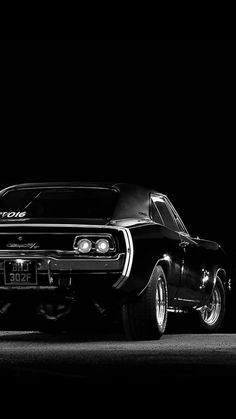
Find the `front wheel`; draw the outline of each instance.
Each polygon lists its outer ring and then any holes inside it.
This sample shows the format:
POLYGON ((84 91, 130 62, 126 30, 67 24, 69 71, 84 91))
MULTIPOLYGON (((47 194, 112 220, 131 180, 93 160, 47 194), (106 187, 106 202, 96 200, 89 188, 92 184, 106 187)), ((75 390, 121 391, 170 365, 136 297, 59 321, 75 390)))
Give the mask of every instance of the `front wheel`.
POLYGON ((203 306, 198 312, 198 318, 200 327, 205 331, 211 333, 217 332, 222 323, 224 317, 225 311, 225 293, 223 285, 221 280, 217 275, 215 286, 209 301, 207 305, 203 306))
POLYGON ((122 319, 126 337, 130 340, 145 340, 160 339, 165 330, 166 326, 167 318, 168 298, 167 283, 164 271, 160 266, 155 266, 150 279, 148 285, 141 295, 137 297, 134 301, 128 303, 122 306, 122 319))

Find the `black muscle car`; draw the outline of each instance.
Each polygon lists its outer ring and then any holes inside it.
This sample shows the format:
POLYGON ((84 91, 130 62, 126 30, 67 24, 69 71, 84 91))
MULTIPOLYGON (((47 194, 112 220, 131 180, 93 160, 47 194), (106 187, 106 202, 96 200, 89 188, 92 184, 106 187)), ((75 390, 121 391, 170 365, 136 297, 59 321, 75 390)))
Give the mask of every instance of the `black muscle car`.
POLYGON ((166 195, 144 187, 122 183, 32 183, 12 186, 0 191, 0 315, 5 317, 12 304, 17 303, 19 307, 34 307, 36 315, 45 320, 45 324, 56 324, 71 313, 71 307, 77 304, 81 309, 81 314, 78 318, 78 323, 82 321, 91 307, 95 308, 100 315, 112 316, 120 313, 126 336, 130 339, 159 339, 166 329, 168 312, 188 312, 194 315, 203 331, 214 332, 221 326, 225 311, 225 296, 230 284, 230 274, 226 255, 219 244, 212 241, 191 237, 177 212, 166 195))

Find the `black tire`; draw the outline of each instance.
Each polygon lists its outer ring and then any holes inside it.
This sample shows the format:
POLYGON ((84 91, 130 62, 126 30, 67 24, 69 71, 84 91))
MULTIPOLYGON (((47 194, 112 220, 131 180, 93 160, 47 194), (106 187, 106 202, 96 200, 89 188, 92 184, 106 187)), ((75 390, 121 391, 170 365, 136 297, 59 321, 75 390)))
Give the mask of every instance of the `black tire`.
POLYGON ((129 340, 155 340, 160 339, 164 332, 166 327, 167 317, 168 298, 167 283, 164 271, 159 265, 156 265, 153 271, 148 285, 141 295, 137 297, 134 301, 128 303, 122 306, 122 320, 126 337, 129 340))
POLYGON ((204 332, 210 333, 214 333, 218 331, 222 324, 224 318, 225 312, 225 291, 221 279, 217 276, 215 285, 213 291, 209 300, 208 304, 200 310, 196 312, 197 316, 199 329, 204 332))

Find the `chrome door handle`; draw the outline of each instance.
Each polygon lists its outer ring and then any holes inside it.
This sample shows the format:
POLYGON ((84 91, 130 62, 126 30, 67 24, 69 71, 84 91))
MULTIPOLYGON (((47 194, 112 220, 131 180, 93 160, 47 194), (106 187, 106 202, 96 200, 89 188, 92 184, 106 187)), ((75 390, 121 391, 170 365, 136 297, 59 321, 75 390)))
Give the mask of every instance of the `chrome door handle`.
POLYGON ((179 247, 184 248, 186 248, 190 243, 191 242, 183 241, 179 243, 179 247))

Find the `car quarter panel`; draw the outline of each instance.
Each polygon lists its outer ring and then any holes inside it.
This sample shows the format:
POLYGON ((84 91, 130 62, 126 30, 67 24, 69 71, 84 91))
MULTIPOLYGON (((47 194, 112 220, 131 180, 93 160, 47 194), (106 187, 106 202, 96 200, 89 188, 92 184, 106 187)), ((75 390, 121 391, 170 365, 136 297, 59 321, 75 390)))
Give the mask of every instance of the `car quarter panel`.
POLYGON ((198 305, 201 306, 207 303, 215 285, 216 277, 219 272, 225 288, 227 290, 229 274, 229 267, 226 255, 220 246, 215 242, 197 238, 186 237, 186 234, 182 239, 187 245, 184 249, 184 260, 180 287, 176 296, 177 303, 180 307, 186 305, 187 298, 191 303, 191 299, 194 306, 198 305))
POLYGON ((205 272, 209 274, 209 279, 208 283, 205 283, 205 289, 206 293, 210 293, 215 283, 217 271, 220 269, 222 273, 223 284, 227 291, 228 285, 228 281, 231 276, 232 272, 231 263, 228 256, 225 252, 223 248, 216 242, 204 239, 194 239, 203 250, 206 256, 205 261, 205 272))
POLYGON ((206 240, 184 236, 165 227, 154 223, 137 223, 129 228, 133 243, 134 252, 131 272, 129 277, 115 286, 128 295, 133 293, 139 294, 146 288, 152 272, 157 262, 162 266, 167 277, 169 300, 169 306, 179 307, 202 306, 207 302, 212 292, 215 282, 217 270, 221 267, 223 276, 225 280, 224 286, 227 287, 227 283, 228 265, 226 256, 221 248, 217 243, 206 240), (189 241, 193 247, 186 250, 180 246, 183 241, 189 241))
POLYGON ((148 283, 152 272, 157 262, 162 266, 166 274, 168 281, 169 300, 172 302, 180 282, 181 264, 181 254, 179 246, 180 241, 179 234, 163 226, 150 222, 149 224, 135 225, 130 227, 130 231, 133 243, 134 252, 131 272, 129 278, 119 285, 120 289, 126 293, 140 293, 144 290, 148 283))

